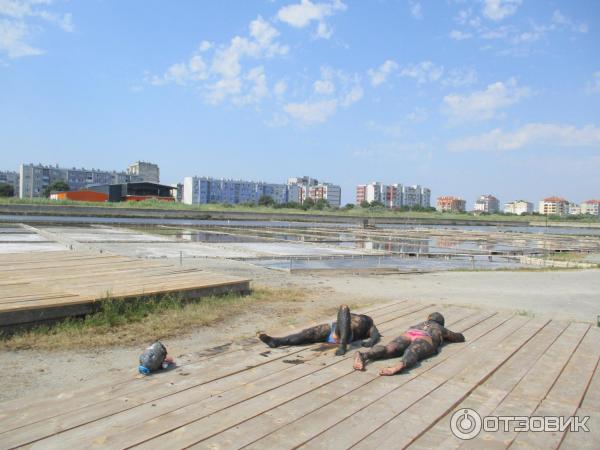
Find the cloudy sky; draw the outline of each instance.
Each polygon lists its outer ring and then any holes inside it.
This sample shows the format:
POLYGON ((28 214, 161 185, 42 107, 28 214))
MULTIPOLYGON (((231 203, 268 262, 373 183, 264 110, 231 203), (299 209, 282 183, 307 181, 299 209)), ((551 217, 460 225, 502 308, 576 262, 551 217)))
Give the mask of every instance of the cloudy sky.
POLYGON ((162 182, 176 182, 191 174, 283 182, 290 176, 307 175, 342 185, 343 203, 354 201, 355 185, 372 181, 426 185, 434 195, 459 195, 471 204, 479 194, 494 193, 502 202, 521 198, 536 201, 545 196, 560 195, 576 202, 600 196, 600 3, 596 0, 255 0, 221 1, 111 0, 0 0, 0 169, 17 169, 21 161, 120 170, 139 158, 160 164, 162 182))

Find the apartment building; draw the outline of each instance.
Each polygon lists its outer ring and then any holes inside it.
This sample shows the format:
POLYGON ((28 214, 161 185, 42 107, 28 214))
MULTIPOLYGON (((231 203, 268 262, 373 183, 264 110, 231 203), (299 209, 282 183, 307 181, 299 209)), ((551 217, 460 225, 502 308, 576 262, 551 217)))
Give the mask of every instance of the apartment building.
POLYGON ((402 186, 402 206, 406 206, 410 207, 417 206, 428 208, 430 207, 430 202, 431 192, 429 188, 423 187, 419 185, 414 185, 410 186, 402 186))
POLYGON ((569 203, 568 208, 568 214, 571 215, 580 215, 582 214, 581 210, 581 206, 576 204, 577 203, 569 203))
POLYGON ((105 171, 96 169, 74 168, 62 168, 57 166, 50 166, 38 164, 21 164, 19 175, 19 194, 20 198, 30 198, 42 196, 45 188, 57 181, 63 181, 67 183, 71 190, 78 190, 90 185, 99 184, 120 184, 135 180, 125 172, 105 171))
POLYGON ((160 174, 159 165, 148 162, 141 161, 137 161, 128 167, 127 172, 134 180, 139 181, 145 181, 155 183, 160 183, 160 174))
POLYGON ((443 212, 465 212, 466 206, 466 201, 458 197, 450 196, 442 196, 437 198, 436 210, 443 212))
POLYGON ((387 185, 380 182, 371 182, 371 183, 357 185, 356 192, 356 204, 360 205, 364 201, 370 202, 377 201, 389 208, 399 208, 403 206, 415 207, 413 206, 430 207, 430 201, 431 193, 430 189, 423 187, 419 185, 407 186, 398 183, 387 185))
POLYGON ((506 203, 504 207, 504 212, 507 213, 520 215, 525 214, 529 214, 533 213, 533 209, 534 207, 533 203, 522 200, 517 200, 512 202, 506 203))
POLYGON ((330 183, 323 183, 309 188, 309 197, 315 201, 315 202, 321 199, 326 200, 330 206, 335 207, 340 207, 341 201, 341 190, 340 186, 334 185, 330 183))
POLYGON ((567 215, 569 211, 569 202, 563 198, 554 196, 543 199, 539 203, 539 213, 543 215, 567 215))
POLYGON ((130 166, 126 171, 109 171, 96 169, 76 168, 62 168, 57 165, 53 166, 38 164, 21 164, 19 174, 19 197, 24 198, 41 197, 46 187, 57 181, 63 181, 68 184, 71 190, 79 190, 92 185, 121 184, 131 182, 149 182, 158 183, 159 177, 159 167, 155 164, 138 161, 130 166))
POLYGON ((20 190, 19 182, 20 176, 18 172, 12 171, 0 171, 0 184, 7 184, 13 187, 14 194, 15 198, 19 196, 19 188, 20 190))
POLYGON ((588 200, 581 203, 581 214, 589 214, 593 215, 600 216, 600 200, 595 199, 597 200, 588 200))
POLYGON ((476 201, 474 207, 475 211, 483 212, 492 214, 499 212, 499 200, 494 196, 490 194, 485 195, 481 195, 476 201))
POLYGON ((300 184, 282 184, 239 180, 225 179, 217 179, 209 177, 184 177, 182 200, 185 204, 227 203, 225 204, 257 203, 262 195, 270 196, 278 204, 290 202, 303 202, 308 196, 314 200, 325 199, 332 207, 339 207, 341 200, 341 190, 339 186, 328 183, 319 183, 314 180, 300 184))
POLYGON ((287 182, 288 196, 289 201, 296 201, 303 204, 307 197, 316 201, 320 199, 326 200, 331 207, 340 207, 341 203, 341 187, 332 183, 324 182, 319 182, 318 180, 308 176, 290 177, 287 182))

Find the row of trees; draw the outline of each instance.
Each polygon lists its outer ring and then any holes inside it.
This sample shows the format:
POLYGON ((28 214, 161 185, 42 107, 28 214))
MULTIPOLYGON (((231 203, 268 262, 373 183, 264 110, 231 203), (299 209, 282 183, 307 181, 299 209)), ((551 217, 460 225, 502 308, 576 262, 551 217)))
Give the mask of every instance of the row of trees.
MULTIPOLYGON (((69 185, 65 181, 59 180, 54 182, 50 185, 45 188, 43 192, 43 196, 47 198, 49 197, 51 192, 56 191, 69 191, 70 189, 69 185)), ((0 197, 13 197, 15 194, 14 187, 10 184, 0 183, 0 197)))
POLYGON ((264 195, 259 198, 258 205, 263 206, 272 207, 276 209, 286 208, 293 209, 298 209, 307 210, 311 209, 318 210, 323 210, 326 208, 330 208, 330 204, 324 199, 319 199, 316 201, 311 198, 306 198, 303 203, 296 202, 276 203, 274 199, 270 196, 264 195))
MULTIPOLYGON (((418 205, 411 206, 407 206, 397 207, 391 208, 396 211, 406 212, 410 211, 421 212, 426 212, 435 211, 435 208, 431 207, 425 207, 418 205)), ((381 202, 377 201, 367 202, 369 201, 363 201, 359 204, 361 208, 384 209, 385 205, 381 202)), ((347 207, 352 204, 348 204, 347 207)))

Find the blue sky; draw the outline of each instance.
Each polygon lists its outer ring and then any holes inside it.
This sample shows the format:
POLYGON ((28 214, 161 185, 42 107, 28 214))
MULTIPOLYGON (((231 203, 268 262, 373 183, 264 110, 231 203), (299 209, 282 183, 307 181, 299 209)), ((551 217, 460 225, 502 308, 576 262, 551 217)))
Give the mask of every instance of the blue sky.
POLYGON ((471 205, 478 195, 491 192, 504 202, 520 198, 536 201, 545 196, 560 195, 576 202, 600 197, 600 11, 599 1, 467 0, 283 0, 279 1, 37 0, 0 0, 0 169, 17 169, 21 161, 119 170, 138 159, 159 163, 162 182, 176 182, 189 174, 284 182, 289 176, 308 175, 342 185, 342 203, 354 201, 355 185, 372 181, 426 185, 434 195, 459 195, 471 205))

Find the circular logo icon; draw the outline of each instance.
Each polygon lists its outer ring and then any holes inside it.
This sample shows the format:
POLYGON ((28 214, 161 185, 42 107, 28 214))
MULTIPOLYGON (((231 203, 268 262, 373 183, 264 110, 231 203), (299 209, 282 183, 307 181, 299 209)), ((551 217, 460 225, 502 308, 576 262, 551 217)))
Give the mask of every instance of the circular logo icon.
POLYGON ((450 421, 450 427, 453 434, 460 439, 465 440, 469 440, 474 438, 480 433, 482 426, 482 420, 479 414, 471 409, 467 408, 465 409, 460 409, 453 414, 450 421))

